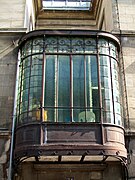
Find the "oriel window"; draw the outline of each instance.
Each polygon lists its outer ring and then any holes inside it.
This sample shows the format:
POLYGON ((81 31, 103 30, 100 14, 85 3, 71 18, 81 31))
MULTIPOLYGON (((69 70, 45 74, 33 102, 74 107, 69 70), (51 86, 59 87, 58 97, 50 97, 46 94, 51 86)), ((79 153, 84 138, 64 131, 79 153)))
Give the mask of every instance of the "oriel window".
POLYGON ((17 113, 18 123, 21 124, 40 121, 51 123, 109 123, 118 125, 122 125, 122 110, 120 93, 121 93, 119 82, 120 82, 119 64, 118 55, 118 49, 115 41, 105 37, 89 36, 71 36, 45 35, 47 36, 40 35, 40 36, 29 39, 22 44, 20 48, 21 52, 20 73, 18 90, 17 113))

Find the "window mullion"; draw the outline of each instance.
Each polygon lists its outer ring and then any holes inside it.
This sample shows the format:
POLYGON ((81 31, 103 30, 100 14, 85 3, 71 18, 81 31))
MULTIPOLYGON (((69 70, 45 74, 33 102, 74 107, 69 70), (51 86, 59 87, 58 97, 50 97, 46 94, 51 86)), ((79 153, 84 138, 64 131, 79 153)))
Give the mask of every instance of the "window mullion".
POLYGON ((70 55, 70 120, 72 123, 73 119, 73 95, 74 97, 73 90, 73 68, 72 55, 70 55))
POLYGON ((84 56, 84 98, 85 112, 85 121, 88 121, 86 120, 87 106, 87 98, 86 85, 86 56, 84 56))
POLYGON ((41 105, 42 106, 41 109, 42 114, 41 112, 42 120, 43 122, 44 120, 44 110, 45 106, 44 108, 45 104, 45 77, 46 71, 45 73, 46 69, 46 56, 44 51, 43 56, 43 62, 42 67, 43 65, 42 70, 42 100, 41 105))
POLYGON ((43 37, 43 43, 44 41, 43 46, 43 55, 42 70, 42 98, 40 103, 41 107, 40 106, 41 110, 41 120, 44 121, 45 121, 44 117, 45 107, 45 90, 46 76, 46 59, 45 46, 45 42, 46 38, 45 40, 45 34, 43 37))
MULTIPOLYGON (((30 67, 29 72, 30 70, 29 79, 28 92, 28 112, 29 114, 30 108, 30 92, 31 88, 30 85, 31 77, 31 73, 32 69, 31 71, 32 67, 33 55, 31 55, 30 58, 30 67)), ((31 53, 33 50, 33 46, 31 44, 31 53)), ((33 41, 32 39, 32 43, 33 45, 33 41)), ((26 115, 28 116, 28 114, 26 115)), ((32 109, 31 110, 32 112, 32 109)))
POLYGON ((59 77, 59 73, 58 75, 59 71, 58 56, 59 55, 55 55, 55 66, 54 64, 55 68, 55 72, 54 76, 55 80, 55 90, 54 94, 55 92, 54 97, 54 102, 55 104, 54 105, 55 109, 54 114, 54 118, 55 122, 58 122, 58 109, 59 111, 58 102, 58 94, 59 96, 58 91, 58 86, 59 80, 58 82, 59 77))
MULTIPOLYGON (((112 104, 113 108, 113 119, 114 119, 113 123, 111 121, 112 125, 114 122, 115 125, 116 121, 115 116, 115 111, 114 98, 114 92, 113 83, 112 70, 112 63, 110 55, 110 46, 109 49, 109 59, 110 71, 111 85, 112 101, 113 105, 112 104)), ((109 43, 108 41, 108 45, 109 47, 109 43)))

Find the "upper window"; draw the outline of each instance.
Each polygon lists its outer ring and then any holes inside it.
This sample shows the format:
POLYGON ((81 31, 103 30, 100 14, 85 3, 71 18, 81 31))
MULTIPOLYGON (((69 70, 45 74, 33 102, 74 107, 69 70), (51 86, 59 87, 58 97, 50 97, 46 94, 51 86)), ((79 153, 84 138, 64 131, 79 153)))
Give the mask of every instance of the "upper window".
POLYGON ((43 7, 44 9, 48 9, 53 10, 51 9, 58 10, 90 10, 91 8, 91 4, 92 0, 43 0, 43 7))

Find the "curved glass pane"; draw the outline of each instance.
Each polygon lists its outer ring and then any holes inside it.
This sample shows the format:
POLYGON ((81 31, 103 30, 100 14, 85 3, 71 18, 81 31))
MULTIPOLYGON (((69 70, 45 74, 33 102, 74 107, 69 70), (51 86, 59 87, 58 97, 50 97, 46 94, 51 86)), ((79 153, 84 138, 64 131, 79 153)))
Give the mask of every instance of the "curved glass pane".
POLYGON ((106 39, 99 39, 98 44, 99 52, 100 54, 104 54, 109 55, 109 51, 110 53, 109 48, 109 41, 106 39))
POLYGON ((122 125, 122 116, 121 118, 122 110, 121 103, 120 94, 119 75, 119 71, 118 64, 116 60, 112 58, 111 61, 112 76, 113 82, 113 90, 114 106, 115 120, 115 124, 120 125, 122 125))
POLYGON ((114 124, 113 109, 112 92, 112 86, 111 73, 110 66, 111 66, 110 62, 110 58, 107 56, 100 56, 100 72, 101 84, 102 100, 102 106, 104 115, 103 120, 106 123, 110 123, 114 124))
POLYGON ((29 55, 31 55, 32 51, 32 40, 28 40, 24 45, 22 49, 21 50, 21 58, 23 58, 29 55))
POLYGON ((42 81, 42 55, 37 55, 39 56, 34 55, 34 56, 27 57, 21 61, 20 68, 20 79, 21 79, 19 87, 20 91, 20 96, 18 96, 20 104, 18 103, 19 108, 18 111, 20 115, 19 118, 19 123, 24 123, 30 121, 30 122, 35 120, 37 119, 36 115, 31 112, 37 111, 40 106, 41 97, 42 81), (28 112, 30 111, 31 113, 28 112))

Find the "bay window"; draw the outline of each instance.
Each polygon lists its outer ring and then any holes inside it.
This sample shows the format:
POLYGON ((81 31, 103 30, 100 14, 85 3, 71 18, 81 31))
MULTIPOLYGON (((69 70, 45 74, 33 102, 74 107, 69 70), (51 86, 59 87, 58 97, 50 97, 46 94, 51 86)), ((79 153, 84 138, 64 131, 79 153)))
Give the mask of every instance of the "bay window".
POLYGON ((118 48, 116 40, 102 36, 90 35, 84 36, 51 35, 41 35, 28 39, 21 44, 21 52, 20 73, 18 90, 17 113, 18 124, 21 124, 33 122, 62 123, 109 123, 118 125, 122 125, 122 111, 120 95, 119 74, 118 48))

